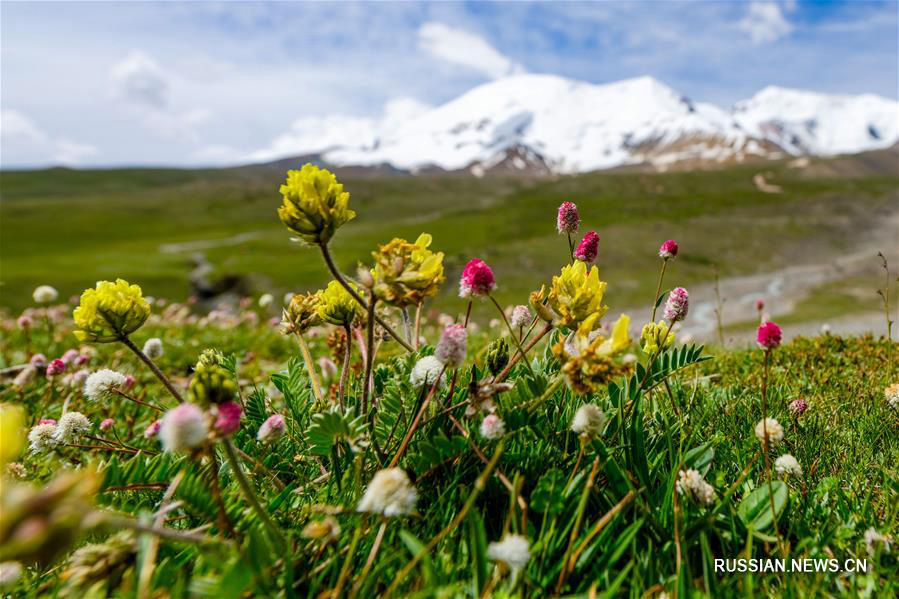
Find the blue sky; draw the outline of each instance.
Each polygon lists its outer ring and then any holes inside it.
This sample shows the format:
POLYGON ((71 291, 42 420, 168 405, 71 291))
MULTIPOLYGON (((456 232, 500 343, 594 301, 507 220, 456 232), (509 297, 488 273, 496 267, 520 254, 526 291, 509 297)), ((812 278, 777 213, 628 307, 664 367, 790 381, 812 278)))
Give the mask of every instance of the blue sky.
POLYGON ((330 115, 376 119, 397 106, 439 105, 477 85, 514 72, 551 73, 598 83, 645 75, 652 75, 692 99, 728 106, 770 84, 833 93, 874 93, 893 98, 897 97, 898 2, 814 2, 786 1, 756 2, 653 2, 459 3, 439 2, 301 3, 175 2, 163 3, 2 3, 1 166, 162 164, 181 165, 230 163, 277 151, 277 140, 299 119, 315 120, 330 115))

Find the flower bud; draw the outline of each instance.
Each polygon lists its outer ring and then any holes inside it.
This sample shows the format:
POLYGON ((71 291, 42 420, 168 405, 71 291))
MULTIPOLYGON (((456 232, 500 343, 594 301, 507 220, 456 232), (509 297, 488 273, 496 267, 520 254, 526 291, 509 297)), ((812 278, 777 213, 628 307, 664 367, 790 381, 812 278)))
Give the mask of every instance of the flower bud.
POLYGON ((527 326, 531 323, 532 317, 530 311, 526 305, 516 305, 513 309, 511 314, 510 323, 514 328, 522 328, 527 326))
POLYGON ((105 418, 100 424, 99 428, 104 431, 109 429, 113 427, 116 421, 112 418, 105 418))
POLYGON ((214 425, 215 431, 221 436, 228 436, 236 432, 240 427, 242 408, 237 402, 227 402, 217 406, 217 416, 214 425))
POLYGON ((46 374, 49 378, 63 373, 66 369, 66 363, 61 359, 57 358, 49 363, 46 369, 46 374))
POLYGON ((159 431, 159 438, 165 450, 171 452, 183 452, 200 446, 205 442, 208 432, 208 425, 206 415, 197 405, 190 403, 184 403, 165 412, 159 431))
POLYGON ((679 248, 677 242, 673 240, 666 240, 660 247, 659 252, 659 256, 665 260, 677 257, 679 248))
POLYGON ((276 414, 271 416, 262 423, 257 433, 257 440, 266 443, 273 443, 279 439, 284 435, 286 428, 286 423, 284 418, 281 414, 276 414))
POLYGON ((501 438, 505 432, 505 425, 503 420, 495 414, 488 414, 483 419, 480 426, 480 433, 483 438, 489 440, 495 440, 501 438))
POLYGON ((578 210, 576 205, 569 201, 565 201, 558 207, 557 222, 557 229, 559 234, 572 234, 577 232, 580 224, 580 219, 578 210))
POLYGON ((465 360, 467 347, 467 332, 463 324, 454 324, 445 328, 442 334, 435 351, 435 357, 443 363, 448 368, 457 368, 463 364, 465 360))

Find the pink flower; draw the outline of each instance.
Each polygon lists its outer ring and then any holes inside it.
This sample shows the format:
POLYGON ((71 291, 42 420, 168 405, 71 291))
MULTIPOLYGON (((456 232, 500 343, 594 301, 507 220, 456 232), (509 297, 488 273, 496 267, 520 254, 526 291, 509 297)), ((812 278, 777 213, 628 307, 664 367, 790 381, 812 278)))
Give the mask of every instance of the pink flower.
POLYGON ((493 272, 487 264, 479 259, 472 259, 466 266, 463 271, 460 281, 460 297, 465 298, 471 296, 483 296, 487 295, 494 290, 496 286, 493 272))
POLYGON ((55 425, 57 424, 57 420, 50 418, 46 418, 48 419, 42 419, 39 421, 39 425, 49 424, 51 425, 55 425))
POLYGON ((71 364, 78 358, 79 354, 78 350, 73 349, 69 349, 64 353, 60 359, 67 364, 71 364))
POLYGON ((800 398, 793 401, 789 404, 789 408, 790 412, 794 418, 800 417, 808 408, 808 402, 804 399, 800 398))
POLYGON ((765 308, 765 304, 764 300, 760 298, 756 300, 755 305, 757 311, 761 312, 765 308))
POLYGON ((17 318, 17 324, 21 330, 27 330, 31 328, 33 324, 33 320, 28 314, 23 314, 17 318))
POLYGON ((782 329, 775 323, 770 321, 766 321, 759 326, 757 334, 757 343, 760 348, 767 351, 776 348, 781 344, 782 338, 782 329))
POLYGON ((33 366, 40 368, 47 366, 47 357, 43 354, 39 353, 32 356, 29 363, 33 366))
POLYGON ((160 429, 162 422, 161 420, 157 420, 152 423, 145 429, 144 436, 146 438, 151 438, 156 437, 160 429))
POLYGON ((74 364, 76 366, 81 366, 87 364, 90 360, 90 356, 86 354, 79 354, 77 358, 75 359, 74 364))
POLYGON ((113 418, 106 418, 101 422, 99 426, 100 430, 106 430, 110 428, 114 425, 115 421, 113 418))
POLYGON ((579 213, 576 205, 569 201, 565 201, 559 206, 557 218, 557 229, 560 234, 566 233, 569 234, 574 233, 578 230, 580 223, 579 213))
POLYGON ((125 382, 122 386, 123 390, 130 390, 135 386, 136 382, 136 378, 132 375, 125 375, 125 382))
POLYGON ((678 252, 678 245, 676 241, 672 240, 667 240, 660 246, 659 253, 660 257, 666 260, 677 257, 678 252))
POLYGON ((687 292, 684 288, 678 287, 671 291, 665 305, 664 316, 670 322, 677 322, 685 319, 687 315, 689 307, 689 297, 687 292))
POLYGON ((46 375, 49 377, 55 376, 63 373, 66 369, 66 363, 61 359, 57 358, 50 362, 47 367, 46 371, 46 375))
POLYGON ((575 250, 574 255, 576 259, 586 263, 591 264, 597 259, 598 251, 599 235, 594 231, 588 231, 585 235, 575 250))
POLYGON ((271 415, 265 422, 264 420, 257 433, 257 440, 264 442, 274 442, 281 438, 285 432, 286 424, 283 416, 279 414, 271 415))
POLYGON ((445 328, 442 334, 435 351, 435 357, 443 363, 447 368, 456 368, 462 365, 465 360, 467 348, 467 332, 465 328, 462 324, 454 324, 445 328))
POLYGON ((230 435, 237 431, 240 427, 242 408, 237 402, 226 402, 218 406, 218 414, 214 426, 215 430, 222 436, 230 435))

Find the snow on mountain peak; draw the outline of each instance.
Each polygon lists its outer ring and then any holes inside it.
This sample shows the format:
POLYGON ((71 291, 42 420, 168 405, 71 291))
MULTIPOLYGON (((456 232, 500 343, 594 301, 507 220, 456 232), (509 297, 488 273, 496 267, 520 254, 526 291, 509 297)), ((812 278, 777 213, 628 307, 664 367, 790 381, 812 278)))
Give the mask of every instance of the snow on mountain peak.
POLYGON ((322 119, 300 119, 268 151, 283 156, 291 146, 295 154, 319 152, 329 164, 361 166, 383 164, 410 171, 433 167, 449 170, 467 169, 479 173, 510 158, 512 168, 527 168, 539 162, 552 172, 572 173, 646 162, 662 169, 673 163, 718 162, 762 155, 848 153, 890 146, 899 139, 899 102, 871 95, 839 96, 769 86, 728 111, 708 103, 694 103, 655 78, 646 76, 605 84, 594 84, 554 75, 522 73, 491 80, 434 109, 408 99, 390 103, 381 119, 330 117, 322 119))

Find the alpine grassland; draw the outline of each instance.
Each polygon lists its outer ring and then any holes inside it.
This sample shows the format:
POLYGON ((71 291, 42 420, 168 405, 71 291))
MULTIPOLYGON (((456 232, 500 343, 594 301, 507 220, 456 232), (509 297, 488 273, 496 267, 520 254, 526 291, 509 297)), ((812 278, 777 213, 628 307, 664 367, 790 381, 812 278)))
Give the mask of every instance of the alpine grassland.
MULTIPOLYGON (((751 181, 758 164, 687 173, 618 172, 543 179, 449 176, 354 178, 309 164, 284 173, 270 166, 210 171, 145 170, 4 172, 3 177, 3 310, 0 314, 0 594, 16 597, 224 598, 515 597, 892 597, 899 594, 899 444, 899 346, 891 319, 896 303, 896 267, 885 258, 863 307, 885 315, 876 336, 787 336, 762 303, 741 322, 720 324, 737 342, 704 346, 683 332, 693 313, 691 286, 708 281, 712 268, 724 276, 764 274, 800 254, 827 260, 847 250, 846 238, 895 212, 896 176, 834 176, 834 158, 804 172, 778 162, 764 165, 780 193, 761 193, 751 181), (210 281, 230 276, 233 283, 215 304, 210 281), (186 283, 189 269, 199 269, 209 289, 186 283)), ((832 279, 793 306, 793 320, 828 318, 855 310, 851 293, 832 279)), ((852 271, 843 278, 864 287, 868 275, 852 271)))

